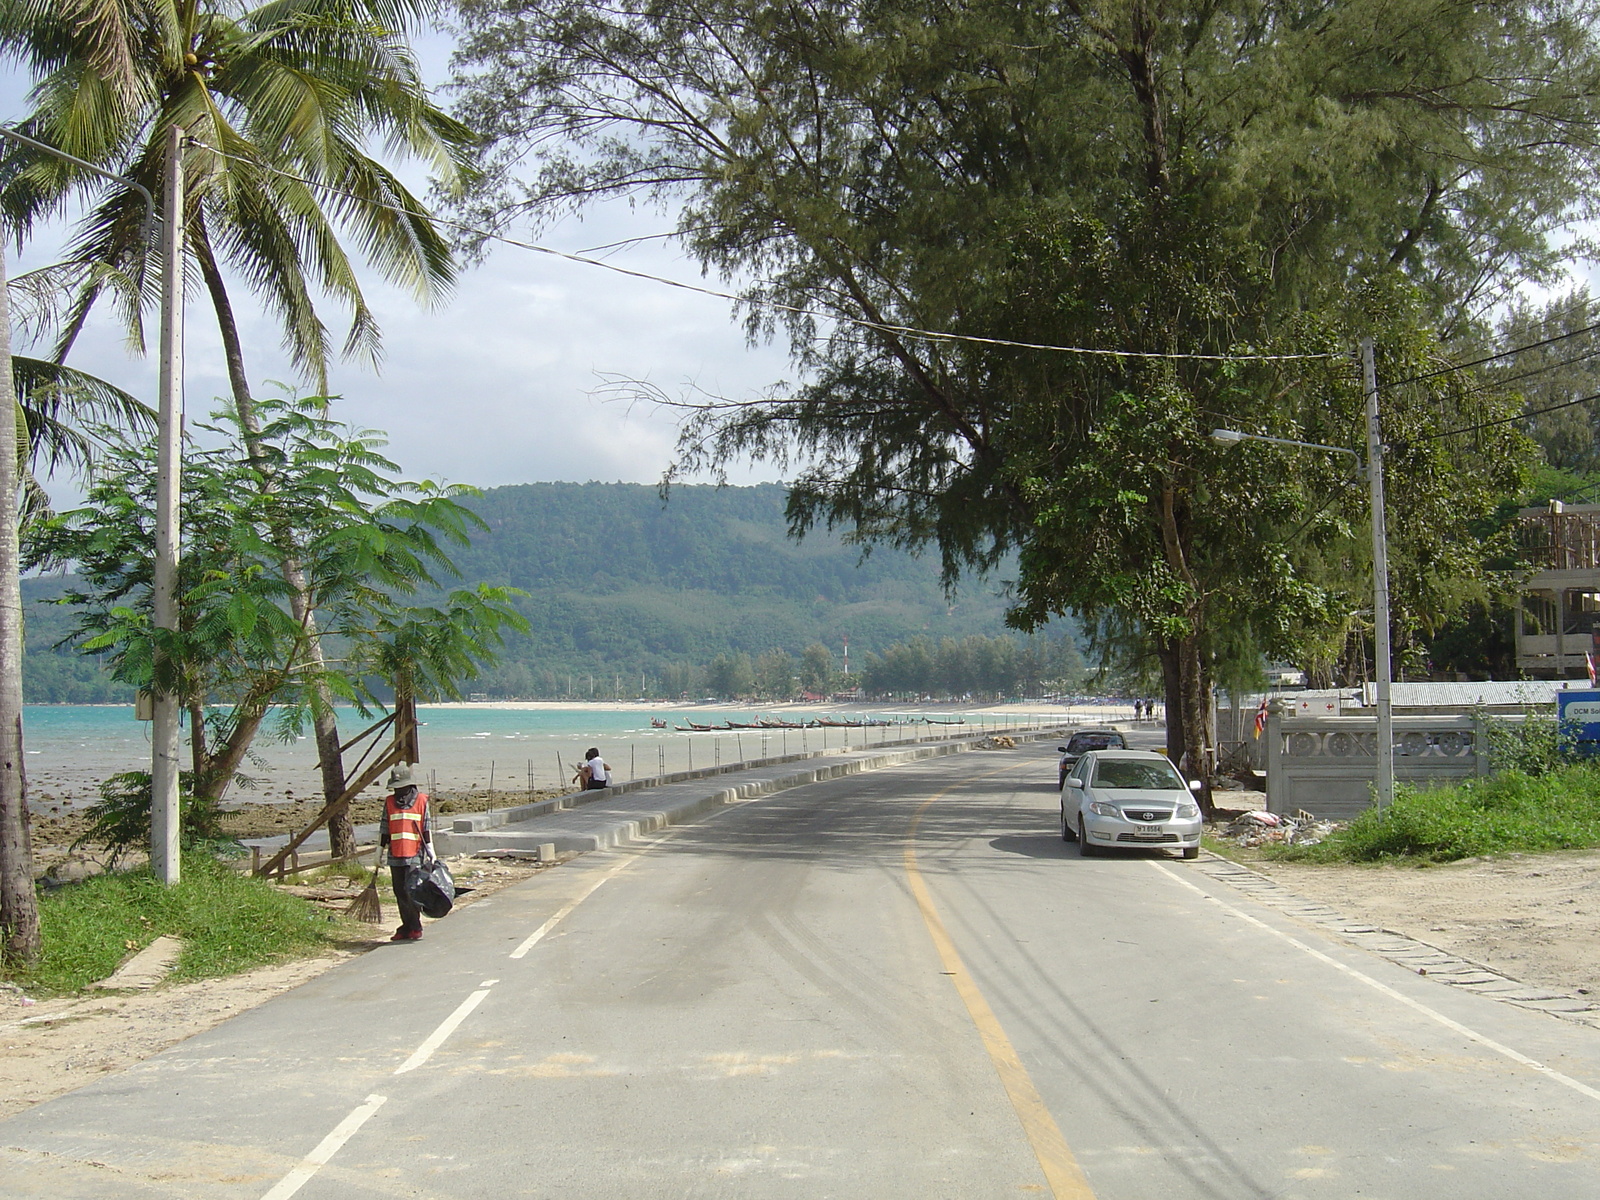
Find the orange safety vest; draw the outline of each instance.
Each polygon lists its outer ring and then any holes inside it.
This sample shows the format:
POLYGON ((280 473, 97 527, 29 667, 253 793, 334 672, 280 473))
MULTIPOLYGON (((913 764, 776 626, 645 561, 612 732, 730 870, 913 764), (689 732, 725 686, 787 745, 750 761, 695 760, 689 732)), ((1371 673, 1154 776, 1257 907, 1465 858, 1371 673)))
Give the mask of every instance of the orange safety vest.
POLYGON ((393 793, 385 797, 384 808, 389 841, 389 852, 391 857, 400 858, 413 857, 421 853, 428 798, 427 794, 419 791, 409 808, 398 808, 393 793))

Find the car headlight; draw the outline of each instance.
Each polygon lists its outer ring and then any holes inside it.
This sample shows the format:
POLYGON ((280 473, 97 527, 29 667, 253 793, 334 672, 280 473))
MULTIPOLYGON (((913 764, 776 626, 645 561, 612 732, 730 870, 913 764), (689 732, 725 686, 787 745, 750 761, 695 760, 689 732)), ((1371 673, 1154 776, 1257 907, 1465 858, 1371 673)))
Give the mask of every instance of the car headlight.
POLYGON ((1180 818, 1187 819, 1192 819, 1200 816, 1200 810, 1197 805, 1185 803, 1178 806, 1177 813, 1180 818))
POLYGON ((1096 801, 1090 804, 1090 811, 1099 816, 1112 817, 1117 817, 1121 815, 1116 805, 1108 802, 1096 801))

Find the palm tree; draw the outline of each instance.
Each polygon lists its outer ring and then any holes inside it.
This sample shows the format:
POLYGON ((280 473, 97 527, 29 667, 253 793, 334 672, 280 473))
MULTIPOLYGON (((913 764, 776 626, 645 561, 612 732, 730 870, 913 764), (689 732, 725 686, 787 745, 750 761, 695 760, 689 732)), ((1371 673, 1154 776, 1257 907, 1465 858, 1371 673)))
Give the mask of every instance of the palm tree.
MULTIPOLYGON (((349 313, 343 353, 378 360, 379 333, 342 234, 380 275, 428 300, 442 296, 454 278, 450 251, 424 204, 366 150, 370 143, 424 161, 445 188, 461 185, 470 171, 474 136, 430 101, 407 37, 436 10, 435 0, 270 0, 253 8, 226 0, 0 0, 0 49, 32 73, 31 112, 20 127, 28 135, 136 181, 161 196, 163 141, 172 125, 187 132, 185 248, 194 261, 218 322, 236 414, 251 441, 258 426, 228 279, 231 274, 260 296, 280 320, 286 349, 317 391, 324 393, 335 347, 315 301, 323 293, 349 313)), ((78 194, 93 198, 66 258, 82 275, 72 291, 56 350, 62 361, 112 277, 130 281, 119 297, 129 327, 138 337, 140 308, 157 294, 158 262, 147 236, 143 201, 134 190, 92 176, 69 163, 23 149, 8 155, 0 217, 24 232, 78 194)), ((314 713, 325 793, 344 789, 337 726, 325 691, 314 713)), ((335 851, 354 849, 346 824, 335 831, 335 851)), ((299 568, 286 557, 284 573, 293 586, 299 568)), ((314 636, 310 641, 313 671, 322 655, 314 636)))

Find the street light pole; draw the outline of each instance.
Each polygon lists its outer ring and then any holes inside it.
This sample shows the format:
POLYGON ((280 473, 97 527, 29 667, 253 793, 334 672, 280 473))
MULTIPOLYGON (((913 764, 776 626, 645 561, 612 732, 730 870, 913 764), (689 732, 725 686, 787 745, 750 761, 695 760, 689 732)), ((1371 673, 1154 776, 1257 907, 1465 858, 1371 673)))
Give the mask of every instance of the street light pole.
MULTIPOLYGON (((182 157, 183 132, 175 124, 168 129, 164 172, 164 216, 161 244, 163 262, 155 549, 152 586, 153 622, 157 630, 174 632, 178 629, 177 586, 181 466, 180 447, 183 420, 184 180, 182 157)), ((180 710, 177 696, 159 686, 153 686, 151 859, 153 871, 165 885, 177 884, 180 876, 180 710)))
MULTIPOLYGON (((1360 347, 1363 372, 1367 451, 1365 470, 1369 491, 1374 581, 1375 695, 1377 714, 1377 769, 1375 786, 1379 808, 1390 806, 1394 798, 1394 747, 1391 684, 1392 663, 1386 522, 1383 483, 1383 448, 1379 412, 1373 340, 1363 339, 1360 347)), ((1248 440, 1349 455, 1360 469, 1362 456, 1347 448, 1247 433, 1221 428, 1213 430, 1211 440, 1227 446, 1248 440)))
POLYGON ((1375 694, 1377 713, 1377 802, 1380 808, 1388 807, 1394 800, 1394 747, 1391 690, 1392 661, 1386 523, 1383 481, 1383 446, 1379 414, 1374 345, 1371 338, 1363 338, 1361 344, 1367 435, 1367 465, 1373 550, 1374 600, 1375 694))

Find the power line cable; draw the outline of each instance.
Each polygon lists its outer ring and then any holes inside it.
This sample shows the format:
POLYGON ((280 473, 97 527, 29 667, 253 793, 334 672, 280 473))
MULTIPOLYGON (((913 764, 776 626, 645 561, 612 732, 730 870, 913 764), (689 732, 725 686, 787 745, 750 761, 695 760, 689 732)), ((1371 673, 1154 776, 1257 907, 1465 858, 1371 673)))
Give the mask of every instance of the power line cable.
POLYGON ((1525 411, 1509 417, 1485 422, 1409 440, 1416 441, 1425 441, 1436 440, 1509 424, 1531 417, 1561 410, 1600 400, 1600 391, 1586 396, 1537 409, 1525 411))
POLYGON ((1575 365, 1600 356, 1600 346, 1571 358, 1563 359, 1520 373, 1496 379, 1486 380, 1458 394, 1464 396, 1501 387, 1565 367, 1575 365))
POLYGON ((1531 350, 1600 330, 1600 322, 1588 326, 1467 362, 1453 365, 1385 384, 1385 389, 1391 389, 1479 366, 1531 350))
POLYGON ((1146 359, 1230 362, 1265 362, 1322 360, 1344 356, 1342 352, 1283 354, 1210 354, 1139 351, 1054 345, 931 330, 816 310, 772 300, 754 301, 736 294, 668 278, 514 238, 359 195, 242 156, 229 154, 191 137, 190 143, 230 160, 240 162, 343 198, 413 217, 423 215, 432 223, 466 234, 580 264, 690 292, 737 303, 749 303, 797 315, 838 321, 859 327, 926 341, 949 341, 1079 355, 1146 359))

